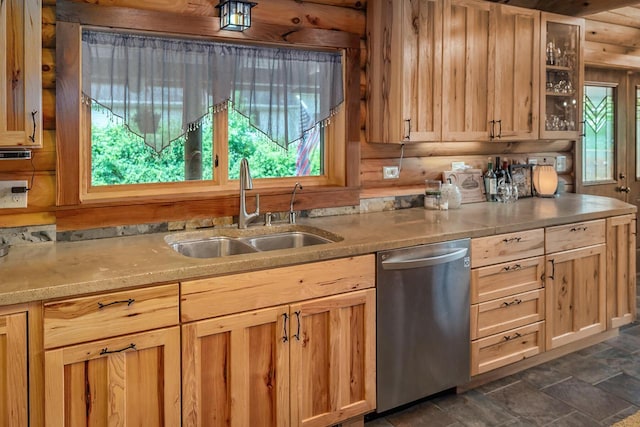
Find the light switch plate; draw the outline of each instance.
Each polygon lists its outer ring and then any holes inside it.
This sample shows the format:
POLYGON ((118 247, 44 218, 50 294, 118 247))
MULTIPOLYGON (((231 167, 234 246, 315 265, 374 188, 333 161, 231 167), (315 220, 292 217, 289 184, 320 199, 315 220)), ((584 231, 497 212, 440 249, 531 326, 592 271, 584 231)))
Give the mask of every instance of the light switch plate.
POLYGON ((27 192, 19 193, 12 193, 12 187, 27 187, 27 181, 0 181, 0 209, 5 208, 27 208, 27 192))
POLYGON ((399 170, 398 166, 384 166, 383 169, 383 179, 395 179, 399 178, 399 170))

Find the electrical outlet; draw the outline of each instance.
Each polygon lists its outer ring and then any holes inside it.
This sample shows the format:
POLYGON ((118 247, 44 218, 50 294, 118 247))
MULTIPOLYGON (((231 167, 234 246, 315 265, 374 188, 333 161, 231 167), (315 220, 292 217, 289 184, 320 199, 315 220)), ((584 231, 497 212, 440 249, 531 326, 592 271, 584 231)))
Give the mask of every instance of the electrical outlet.
POLYGON ((12 188, 27 188, 27 181, 0 181, 0 208, 27 208, 27 191, 21 193, 17 192, 16 193, 12 192, 12 188))
POLYGON ((538 156, 534 157, 529 157, 528 160, 527 160, 529 164, 546 165, 550 165, 554 166, 555 169, 556 165, 556 157, 550 156, 538 156))
POLYGON ((399 177, 399 168, 396 166, 384 166, 383 169, 383 179, 398 179, 399 177))

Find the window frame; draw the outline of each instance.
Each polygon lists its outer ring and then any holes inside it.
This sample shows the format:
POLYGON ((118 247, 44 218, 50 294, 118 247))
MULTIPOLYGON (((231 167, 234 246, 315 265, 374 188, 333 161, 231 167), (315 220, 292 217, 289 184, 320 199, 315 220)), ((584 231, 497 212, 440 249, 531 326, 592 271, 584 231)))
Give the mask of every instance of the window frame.
MULTIPOLYGON (((72 210, 96 206, 102 207, 140 205, 149 205, 147 211, 153 211, 153 205, 183 202, 188 205, 169 214, 158 212, 152 215, 141 214, 142 218, 127 220, 127 223, 151 222, 155 219, 169 220, 195 212, 202 216, 199 200, 215 201, 217 206, 207 216, 237 214, 237 199, 230 202, 230 195, 237 193, 239 182, 228 180, 226 171, 219 166, 215 171, 217 185, 212 185, 210 180, 177 183, 139 184, 116 191, 94 187, 88 192, 87 149, 82 146, 90 130, 80 100, 81 31, 83 26, 116 27, 129 31, 152 31, 156 28, 163 28, 163 33, 224 40, 241 39, 264 44, 264 40, 248 37, 246 33, 235 33, 219 30, 218 17, 177 15, 171 13, 116 7, 109 7, 59 0, 57 7, 57 46, 66 48, 56 48, 57 79, 56 102, 57 168, 58 173, 56 202, 59 207, 59 218, 70 218, 78 214, 72 210)), ((344 56, 345 100, 340 113, 333 117, 325 135, 325 175, 321 177, 299 177, 256 179, 256 188, 268 202, 270 194, 274 202, 270 209, 276 211, 284 204, 282 194, 289 194, 294 182, 301 182, 306 191, 319 193, 314 197, 300 197, 300 208, 324 207, 354 204, 359 201, 360 107, 360 40, 357 34, 342 32, 325 39, 314 34, 296 38, 302 42, 290 43, 283 39, 281 45, 305 46, 311 48, 334 48, 342 50, 344 56)), ((224 150, 219 141, 214 140, 214 150, 222 164, 226 164, 226 114, 215 114, 214 119, 215 138, 224 140, 224 150), (224 119, 224 131, 219 122, 224 119)), ((103 217, 101 224, 120 223, 115 212, 103 217)), ((88 208, 83 219, 76 219, 85 227, 98 220, 91 220, 88 208)), ((275 31, 285 34, 288 27, 282 27, 275 31)), ((61 228, 76 228, 63 222, 61 228)))

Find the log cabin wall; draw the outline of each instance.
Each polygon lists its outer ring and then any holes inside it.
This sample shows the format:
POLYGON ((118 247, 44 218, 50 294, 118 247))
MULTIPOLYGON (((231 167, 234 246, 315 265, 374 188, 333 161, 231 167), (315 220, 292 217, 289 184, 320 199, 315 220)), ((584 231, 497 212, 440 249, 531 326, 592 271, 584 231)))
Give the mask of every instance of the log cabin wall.
POLYGON ((629 6, 621 8, 586 16, 586 30, 585 63, 592 66, 640 71, 640 6, 629 6))
MULTIPOLYGON (((268 0, 269 13, 259 19, 281 25, 299 25, 302 18, 312 25, 336 28, 358 34, 361 39, 361 74, 360 85, 361 103, 360 184, 365 194, 391 194, 404 187, 416 187, 422 185, 424 179, 440 176, 441 172, 450 168, 451 161, 461 161, 478 168, 486 168, 487 157, 506 157, 517 162, 525 162, 530 157, 545 157, 563 155, 567 157, 567 172, 560 176, 569 191, 573 190, 573 177, 574 141, 484 142, 418 143, 405 145, 401 174, 398 180, 382 180, 382 166, 398 165, 400 157, 400 146, 389 144, 371 144, 366 141, 364 131, 366 112, 366 78, 365 23, 366 0, 313 0, 301 2, 297 0, 268 0)), ((0 210, 0 227, 14 227, 27 225, 56 224, 55 192, 56 157, 55 152, 55 0, 43 0, 43 110, 44 130, 44 147, 33 151, 33 162, 36 171, 33 188, 29 193, 29 204, 27 209, 0 210)), ((177 0, 172 2, 145 0, 109 0, 105 5, 131 7, 191 15, 213 14, 216 0, 177 0)), ((30 161, 2 161, 0 165, 0 179, 30 179, 32 168, 30 161)), ((607 53, 624 54, 640 64, 640 57, 635 54, 630 46, 622 46, 614 39, 596 41, 591 39, 587 31, 588 53, 597 47, 594 43, 606 44, 607 53)), ((589 29, 600 28, 599 33, 610 33, 607 27, 595 21, 589 21, 589 29)), ((601 62, 612 61, 616 59, 609 55, 601 62)), ((82 0, 88 3, 97 3, 92 0, 82 0)), ((634 41, 640 38, 635 32, 634 41)))

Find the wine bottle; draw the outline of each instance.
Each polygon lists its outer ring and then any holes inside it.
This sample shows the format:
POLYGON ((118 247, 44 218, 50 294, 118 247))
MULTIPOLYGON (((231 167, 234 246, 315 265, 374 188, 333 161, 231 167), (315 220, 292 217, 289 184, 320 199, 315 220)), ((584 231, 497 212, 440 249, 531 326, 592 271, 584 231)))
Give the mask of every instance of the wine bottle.
POLYGON ((484 175, 485 196, 487 201, 492 202, 497 201, 497 184, 496 175, 493 168, 493 163, 490 157, 488 160, 488 165, 486 173, 484 175))

